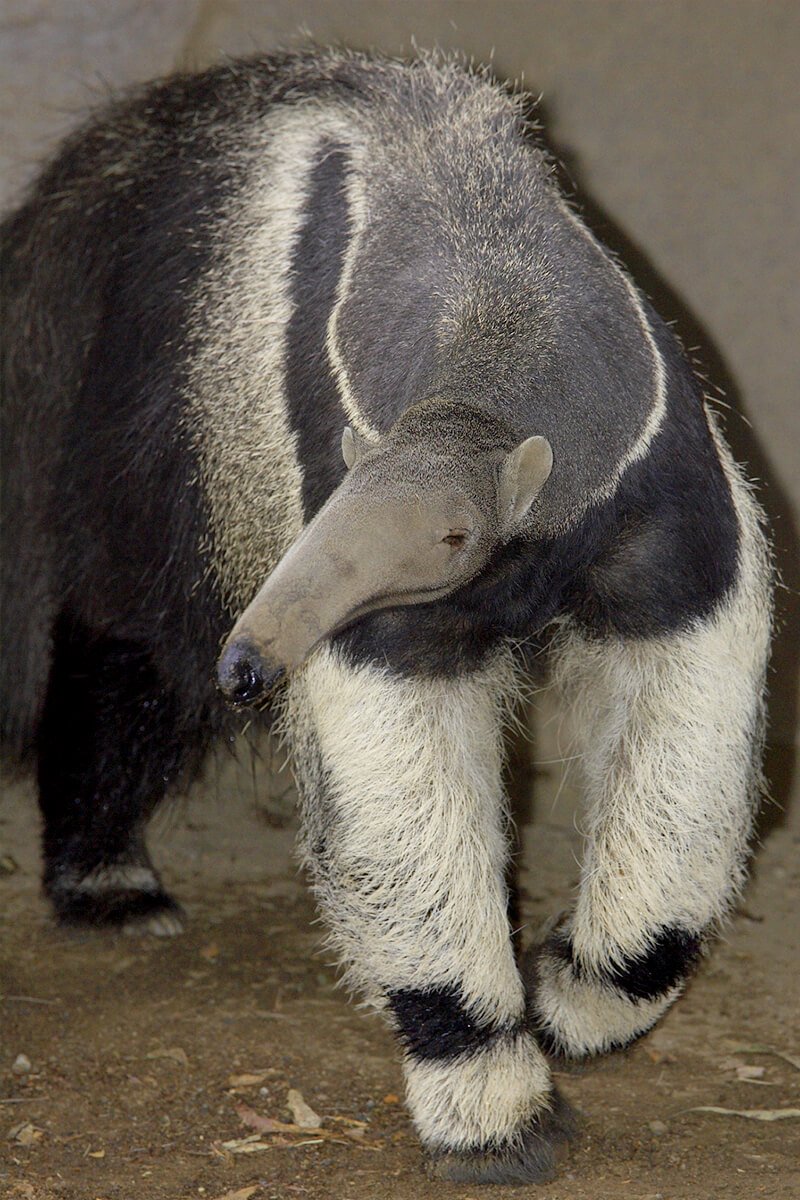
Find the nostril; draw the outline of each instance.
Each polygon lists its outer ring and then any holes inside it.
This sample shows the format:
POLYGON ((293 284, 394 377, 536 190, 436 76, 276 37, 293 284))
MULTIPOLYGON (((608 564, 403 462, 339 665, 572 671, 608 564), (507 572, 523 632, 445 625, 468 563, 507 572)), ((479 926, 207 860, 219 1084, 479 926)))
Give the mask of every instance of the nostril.
POLYGON ((239 644, 227 647, 218 664, 217 676, 219 685, 227 699, 233 704, 242 705, 255 701, 262 695, 264 687, 263 671, 259 655, 250 647, 239 644))
POLYGON ((226 698, 231 704, 242 706, 255 703, 266 698, 269 692, 285 677, 286 671, 283 666, 277 666, 263 659, 259 651, 251 645, 239 643, 229 646, 222 655, 218 665, 218 679, 219 685, 226 698))
POLYGON ((249 703, 261 696, 264 690, 264 681, 263 676, 259 668, 251 662, 245 659, 240 659, 234 664, 231 682, 226 690, 232 702, 239 704, 249 703))

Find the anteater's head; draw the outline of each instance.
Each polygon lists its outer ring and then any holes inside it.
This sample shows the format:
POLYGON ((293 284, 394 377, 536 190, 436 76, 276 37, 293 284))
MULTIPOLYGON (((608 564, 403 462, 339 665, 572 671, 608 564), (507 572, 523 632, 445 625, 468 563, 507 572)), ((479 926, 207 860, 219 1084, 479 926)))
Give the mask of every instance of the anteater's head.
POLYGON ((345 427, 341 449, 348 471, 340 485, 292 545, 237 621, 226 641, 218 665, 218 682, 227 699, 236 704, 259 703, 288 672, 301 665, 316 645, 368 613, 395 606, 429 603, 450 594, 480 573, 497 547, 517 533, 549 476, 553 460, 550 443, 539 435, 515 443, 507 428, 491 416, 444 401, 426 401, 409 410, 381 441, 366 440, 345 427))

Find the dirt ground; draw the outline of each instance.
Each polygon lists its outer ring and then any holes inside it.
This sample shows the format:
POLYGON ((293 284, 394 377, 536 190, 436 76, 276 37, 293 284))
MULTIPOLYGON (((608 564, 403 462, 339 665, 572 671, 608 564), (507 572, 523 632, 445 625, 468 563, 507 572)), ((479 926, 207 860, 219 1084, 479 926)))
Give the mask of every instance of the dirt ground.
MULTIPOLYGON (((247 764, 215 762, 190 797, 159 816, 149 838, 155 859, 189 915, 187 931, 176 940, 68 933, 55 929, 38 889, 37 813, 29 784, 6 785, 0 815, 0 1194, 16 1200, 251 1200, 310 1197, 316 1200, 464 1200, 532 1194, 547 1200, 700 1200, 800 1196, 798 1119, 762 1120, 699 1109, 800 1110, 800 1020, 798 1013, 800 834, 780 815, 758 851, 752 883, 726 938, 665 1022, 631 1051, 558 1076, 558 1084, 580 1114, 581 1135, 554 1183, 526 1190, 433 1184, 422 1175, 420 1151, 402 1102, 402 1077, 390 1036, 379 1019, 348 1002, 325 955, 311 897, 292 860, 291 790, 284 777, 270 775, 258 801, 247 764), (323 1120, 322 1129, 257 1131, 258 1117, 293 1124, 288 1092, 294 1088, 323 1120)), ((520 905, 524 939, 570 899, 579 847, 568 790, 543 766, 535 812, 523 811, 520 829, 520 905)))

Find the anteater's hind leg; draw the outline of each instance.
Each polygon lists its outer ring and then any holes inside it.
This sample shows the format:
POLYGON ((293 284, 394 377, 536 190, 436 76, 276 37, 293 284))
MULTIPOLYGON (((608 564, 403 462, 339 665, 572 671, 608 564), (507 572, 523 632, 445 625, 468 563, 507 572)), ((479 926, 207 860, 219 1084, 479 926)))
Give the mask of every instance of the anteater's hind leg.
POLYGON ((43 817, 44 887, 61 922, 137 926, 163 936, 181 931, 181 910, 164 889, 150 861, 144 842, 144 825, 169 786, 197 755, 201 744, 197 729, 187 729, 176 696, 163 686, 146 652, 134 642, 90 635, 82 626, 62 618, 57 624, 52 668, 38 742, 38 775, 40 802, 43 817))

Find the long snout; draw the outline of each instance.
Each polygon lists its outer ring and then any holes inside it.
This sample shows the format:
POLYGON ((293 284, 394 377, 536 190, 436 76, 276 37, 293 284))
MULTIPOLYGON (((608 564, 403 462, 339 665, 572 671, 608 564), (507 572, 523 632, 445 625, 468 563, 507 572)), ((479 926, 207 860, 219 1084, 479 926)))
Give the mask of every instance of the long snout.
POLYGON ((459 557, 454 566, 447 540, 436 533, 435 508, 421 501, 415 490, 411 497, 381 498, 378 488, 352 488, 350 475, 292 545, 236 623, 225 644, 218 665, 218 684, 231 704, 259 704, 287 674, 302 665, 317 645, 365 614, 387 607, 429 602, 453 590, 479 567, 486 552, 479 542, 471 557, 459 557))
POLYGON ((237 621, 225 643, 217 667, 218 685, 229 702, 235 705, 260 704, 287 674, 301 665, 319 642, 334 633, 368 605, 374 591, 376 574, 382 576, 379 550, 367 544, 365 506, 355 501, 340 503, 331 500, 294 543, 237 621))

